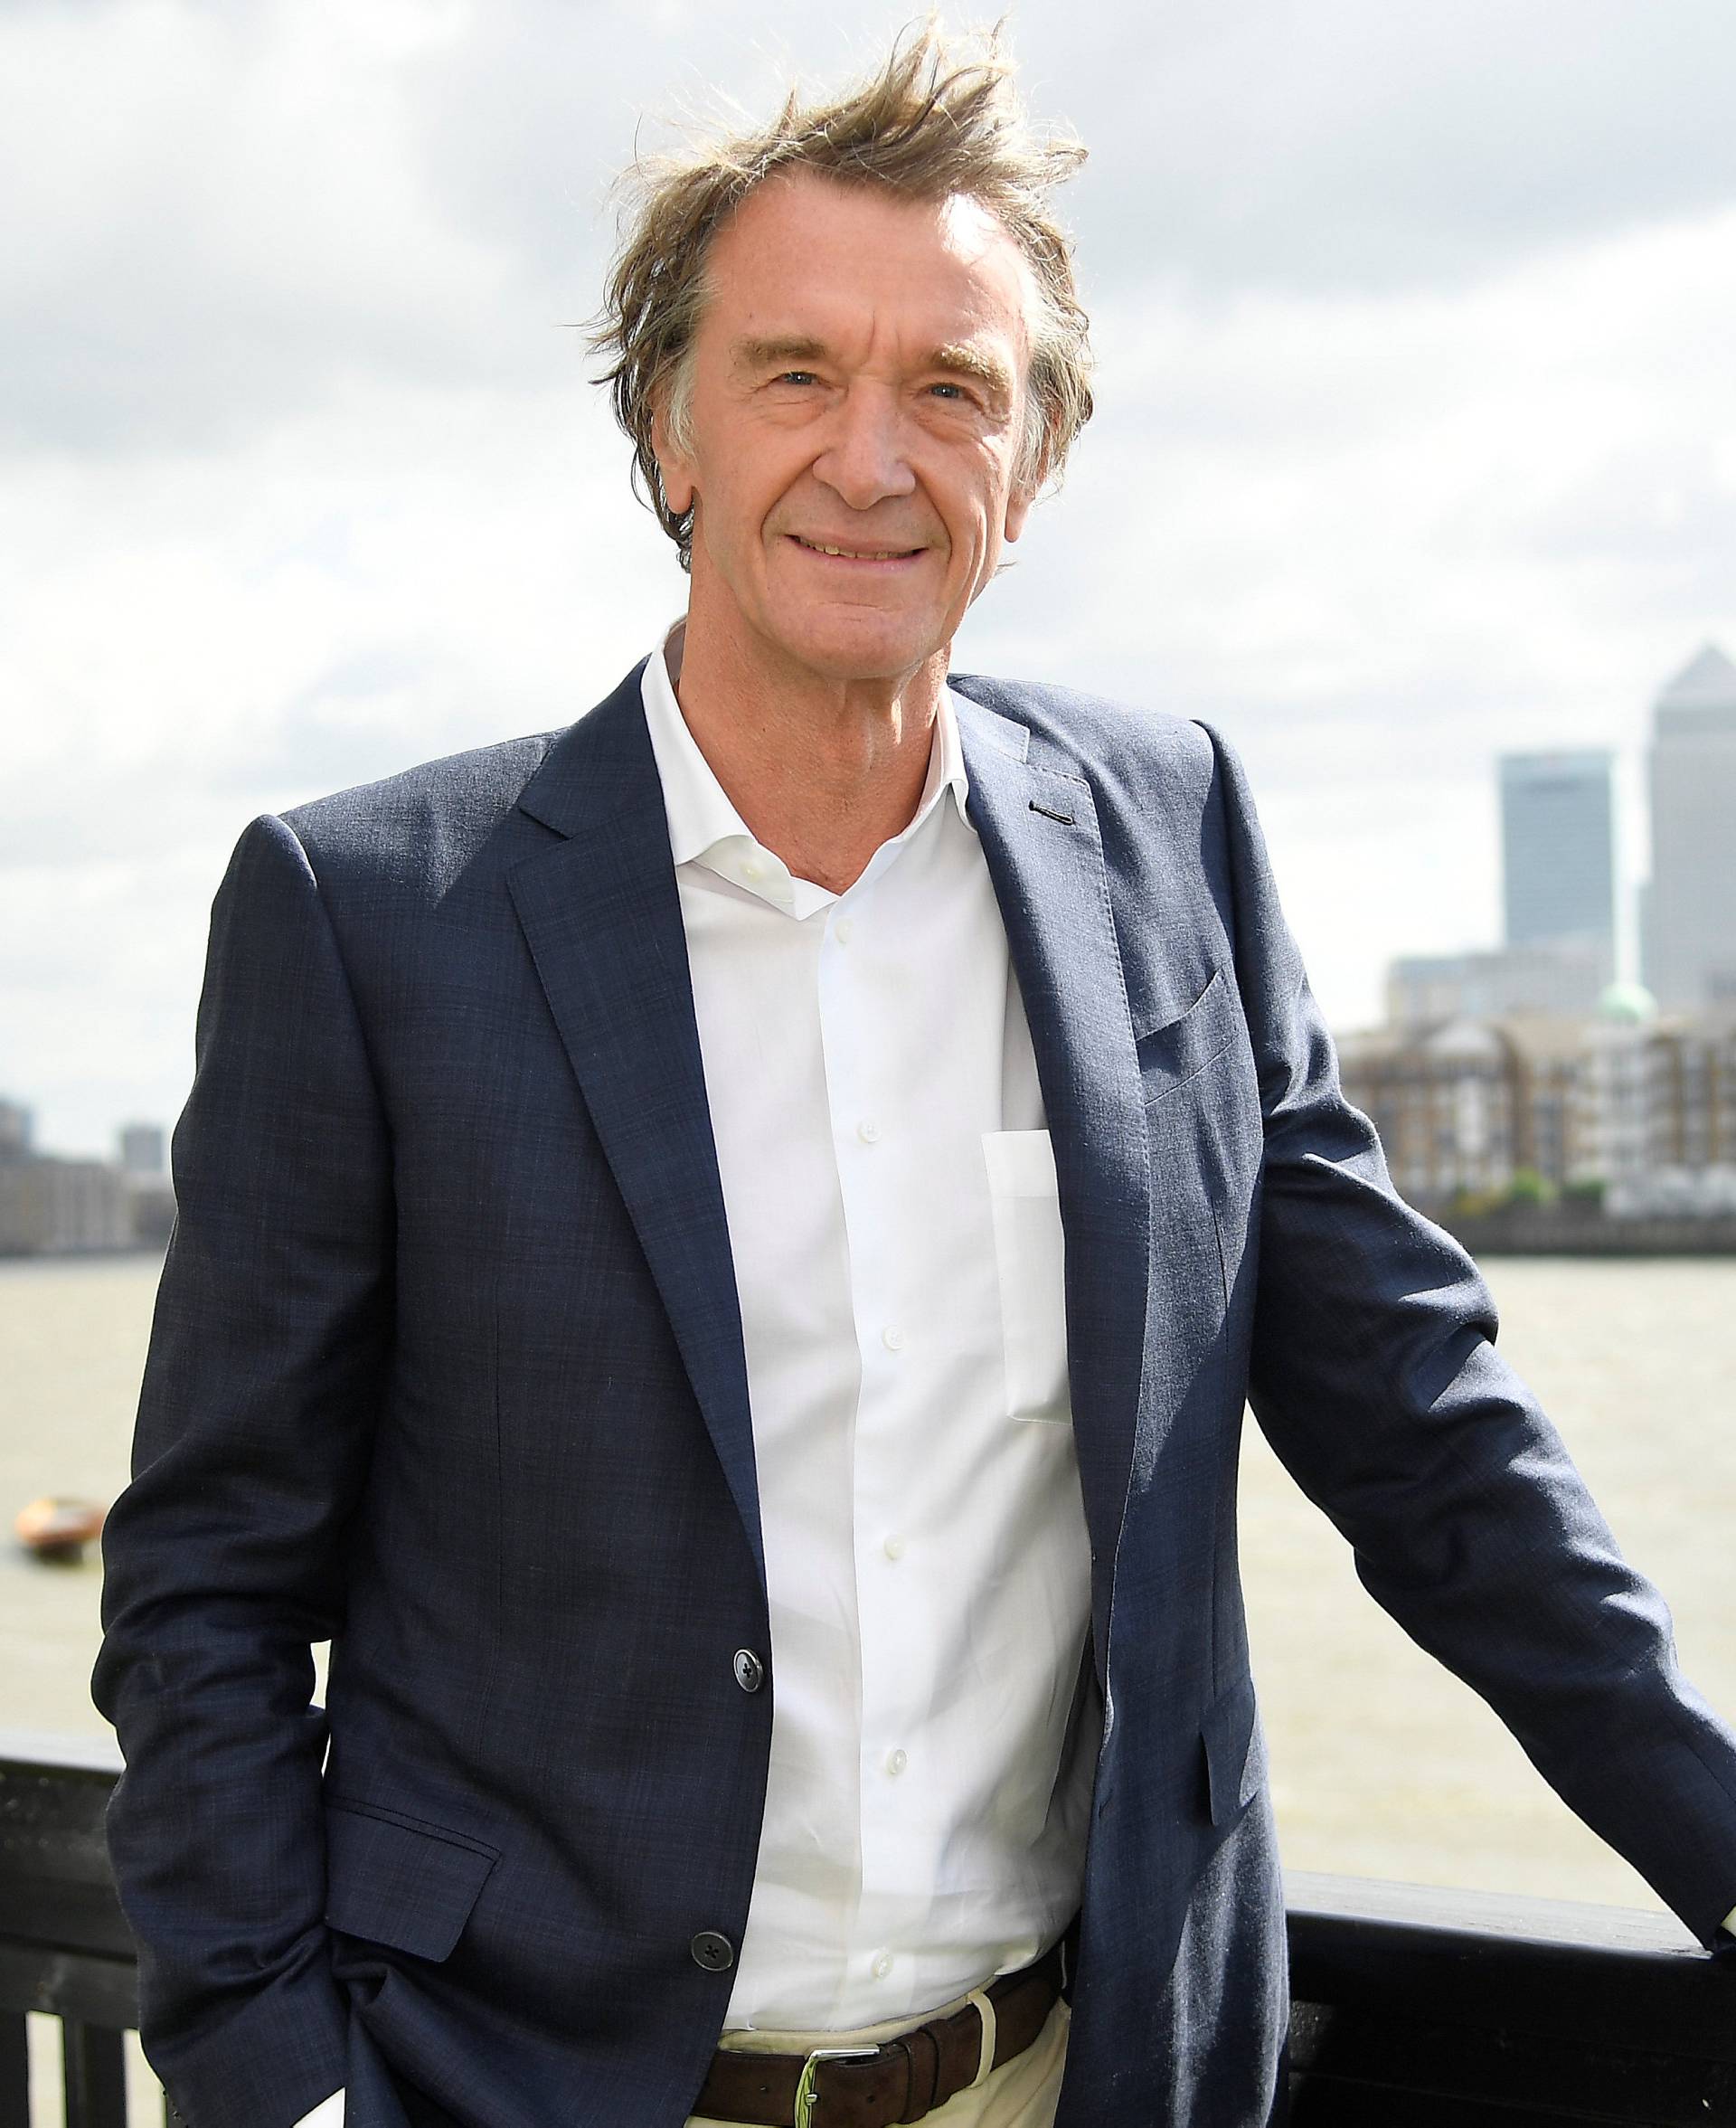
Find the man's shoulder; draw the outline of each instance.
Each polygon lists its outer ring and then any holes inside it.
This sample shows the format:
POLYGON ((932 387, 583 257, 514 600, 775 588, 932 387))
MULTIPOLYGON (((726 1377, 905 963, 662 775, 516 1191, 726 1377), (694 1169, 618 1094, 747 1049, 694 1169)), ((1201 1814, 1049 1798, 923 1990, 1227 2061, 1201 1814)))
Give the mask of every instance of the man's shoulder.
POLYGON ((979 708, 1031 733, 1031 744, 1058 762, 1069 760, 1115 782, 1126 778, 1143 782, 1156 773, 1201 790, 1212 783, 1221 745, 1210 726, 1195 719, 1137 700, 1111 697, 1056 684, 971 674, 949 675, 948 686, 979 708))
POLYGON ((521 800, 575 726, 561 731, 529 735, 422 762, 375 781, 357 785, 289 809, 281 817, 332 906, 359 909, 373 922, 392 906, 457 908, 448 898, 462 884, 470 895, 492 896, 499 881, 520 860, 549 841, 548 830, 521 809, 521 800))
POLYGON ((486 847, 498 846, 505 856, 545 837, 550 808, 519 809, 533 786, 567 786, 612 766, 636 724, 640 667, 636 667, 601 702, 567 726, 447 756, 292 808, 282 815, 317 872, 339 869, 401 875, 421 885, 450 877, 486 847))
POLYGON ((513 739, 416 764, 384 778, 351 787, 288 809, 282 816, 305 845, 326 850, 357 849, 431 833, 483 832, 512 809, 561 734, 557 731, 513 739))

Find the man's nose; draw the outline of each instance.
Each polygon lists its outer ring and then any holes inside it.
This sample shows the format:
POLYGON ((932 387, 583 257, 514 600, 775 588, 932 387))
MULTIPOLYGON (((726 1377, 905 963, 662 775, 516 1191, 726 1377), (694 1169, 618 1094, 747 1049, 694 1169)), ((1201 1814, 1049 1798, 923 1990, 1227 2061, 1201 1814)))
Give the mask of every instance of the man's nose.
POLYGON ((867 509, 882 499, 910 493, 916 482, 907 459, 901 415, 895 393, 881 387, 857 385, 847 391, 832 415, 824 449, 815 462, 814 470, 853 509, 867 509))

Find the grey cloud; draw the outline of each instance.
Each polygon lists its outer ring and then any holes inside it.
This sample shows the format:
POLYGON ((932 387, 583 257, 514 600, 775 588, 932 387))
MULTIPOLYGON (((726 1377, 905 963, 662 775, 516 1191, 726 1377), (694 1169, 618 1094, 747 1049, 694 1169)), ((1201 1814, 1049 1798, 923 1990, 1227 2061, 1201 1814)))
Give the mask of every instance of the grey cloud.
MULTIPOLYGON (((431 704, 440 698, 442 680, 449 677, 452 656, 449 647, 401 647, 373 643, 344 658, 286 702, 255 733, 245 752, 239 752, 211 779, 212 788, 246 802, 247 812, 297 802, 390 775, 406 765, 406 740, 401 729, 370 714, 370 705, 385 699, 414 696, 431 704)), ((442 751, 442 733, 424 727, 417 742, 430 756, 442 751)))
MULTIPOLYGON (((1016 11, 1011 28, 1034 109, 1080 132, 1093 156, 1073 200, 1089 278, 1105 289, 1168 277, 1207 292, 1258 287, 1387 288, 1478 277, 1527 252, 1639 222, 1695 213, 1736 197, 1728 84, 1736 67, 1736 20, 1723 0, 1677 0, 1665 11, 1617 0, 1464 0, 1451 8, 1403 0, 1169 1, 1080 7, 1044 0, 1016 11)), ((771 5, 653 9, 671 33, 647 36, 643 6, 574 9, 549 0, 479 11, 472 35, 424 69, 417 103, 448 205, 557 285, 573 287, 608 229, 599 209, 608 178, 628 157, 641 111, 653 144, 663 137, 657 117, 714 89, 759 111, 795 68, 808 80, 848 72, 916 10, 890 9, 866 32, 857 11, 832 5, 803 12, 798 29, 771 5)))
POLYGON ((72 11, 39 6, 0 15, 0 180, 14 201, 10 270, 0 293, 0 437, 14 449, 102 454, 145 449, 218 450, 323 402, 354 378, 389 376, 410 387, 537 381, 562 356, 555 335, 512 303, 513 263, 445 224, 403 143, 411 71, 333 58, 329 77, 283 64, 271 35, 289 17, 283 6, 142 8, 120 5, 72 11))
POLYGON ((1102 284, 1170 277, 1202 289, 1392 288, 1475 279, 1525 253, 1640 222, 1701 213, 1736 197, 1728 88, 1736 57, 1736 19, 1720 0, 1678 0, 1668 10, 1633 6, 1628 0, 1463 0, 1450 7, 1391 0, 1260 0, 1229 10, 1208 0, 1169 0, 1129 34, 1124 20, 1083 13, 1056 89, 1076 99, 1095 164, 1086 181, 1090 260, 1102 284))
MULTIPOLYGON (((891 6, 874 23, 838 0, 791 17, 779 6, 490 0, 453 39, 372 65, 338 48, 273 98, 278 49, 300 16, 288 5, 48 5, 0 9, 0 115, 24 213, 11 298, 0 297, 0 399, 12 447, 104 452, 146 448, 215 449, 316 403, 358 375, 432 386, 580 377, 583 348, 559 326, 589 315, 611 233, 605 193, 653 115, 724 94, 762 109, 794 67, 810 80, 835 78, 872 56, 908 14, 891 6)), ((1451 8, 1373 0, 1074 5, 1040 0, 1013 24, 1033 105, 1082 133, 1094 156, 1072 200, 1088 288, 1105 295, 1165 279, 1208 298, 1256 287, 1383 288, 1478 277, 1530 251, 1736 199, 1736 156, 1727 109, 1736 27, 1726 0, 1675 0, 1666 11, 1615 0, 1464 0, 1451 8)))

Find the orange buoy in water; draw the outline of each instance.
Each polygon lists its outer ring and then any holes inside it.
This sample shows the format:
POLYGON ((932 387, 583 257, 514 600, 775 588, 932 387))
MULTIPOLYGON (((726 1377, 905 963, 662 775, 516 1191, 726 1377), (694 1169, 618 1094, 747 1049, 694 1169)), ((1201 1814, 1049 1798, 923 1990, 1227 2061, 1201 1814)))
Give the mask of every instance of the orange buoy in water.
POLYGON ((19 1540, 27 1550, 44 1559, 75 1561, 81 1556, 84 1545, 99 1536, 107 1510, 95 1501, 45 1496, 30 1503, 16 1515, 14 1528, 19 1540))

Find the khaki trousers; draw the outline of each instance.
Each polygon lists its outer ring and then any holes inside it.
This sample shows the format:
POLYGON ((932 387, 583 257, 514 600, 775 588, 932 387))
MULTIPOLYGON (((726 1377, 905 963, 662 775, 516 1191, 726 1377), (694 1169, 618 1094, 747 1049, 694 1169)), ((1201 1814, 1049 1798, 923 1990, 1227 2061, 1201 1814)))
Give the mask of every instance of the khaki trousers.
MULTIPOLYGON (((1064 2064, 1071 2010, 1065 2002, 1058 2000, 1036 2038, 1024 2052, 988 2074, 984 2080, 956 2094, 946 2104, 924 2116, 923 2128, 1052 2128, 1064 2064)), ((920 2018, 901 2019, 848 2031, 797 2033, 754 2030, 725 2033, 720 2044, 730 2050, 804 2054, 822 2047, 878 2044, 929 2019, 962 2009, 970 1998, 966 1997, 920 2018)), ((727 2128, 703 2116, 691 2116, 686 2128, 727 2128)))

